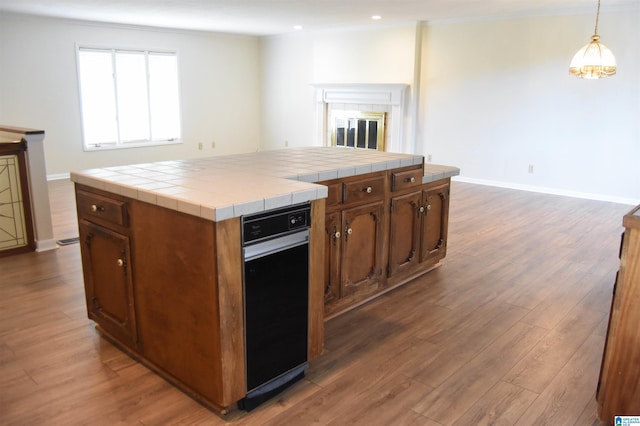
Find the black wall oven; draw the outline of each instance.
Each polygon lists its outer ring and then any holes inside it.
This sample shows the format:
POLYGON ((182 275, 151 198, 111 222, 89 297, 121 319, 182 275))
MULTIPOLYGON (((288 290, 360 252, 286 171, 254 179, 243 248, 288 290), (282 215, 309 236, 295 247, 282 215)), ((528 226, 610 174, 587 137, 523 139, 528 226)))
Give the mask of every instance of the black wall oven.
POLYGON ((246 358, 247 394, 238 404, 241 409, 250 410, 302 377, 308 365, 308 285, 310 205, 304 204, 248 216, 242 218, 243 235, 245 339, 246 358))

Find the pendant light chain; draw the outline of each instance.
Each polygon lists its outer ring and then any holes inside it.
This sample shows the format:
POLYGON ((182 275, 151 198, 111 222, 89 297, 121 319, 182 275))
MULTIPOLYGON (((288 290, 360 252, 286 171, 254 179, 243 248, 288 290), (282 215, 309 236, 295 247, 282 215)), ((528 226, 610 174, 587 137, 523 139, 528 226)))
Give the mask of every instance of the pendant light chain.
POLYGON ((598 25, 600 9, 600 0, 598 0, 597 7, 597 11, 595 27, 594 34, 597 35, 598 33, 598 25))

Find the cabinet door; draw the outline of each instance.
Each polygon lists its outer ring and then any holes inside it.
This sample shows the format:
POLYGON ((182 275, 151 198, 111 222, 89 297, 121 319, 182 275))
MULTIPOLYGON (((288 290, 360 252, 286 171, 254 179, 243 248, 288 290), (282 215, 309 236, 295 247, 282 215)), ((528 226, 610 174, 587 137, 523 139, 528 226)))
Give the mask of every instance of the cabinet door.
POLYGON ((135 346, 137 339, 134 310, 131 273, 129 265, 131 265, 129 243, 128 237, 82 219, 79 224, 83 267, 88 316, 95 321, 107 332, 130 346, 135 346))
POLYGON ((449 194, 449 184, 443 184, 423 191, 424 215, 423 219, 422 236, 421 262, 434 259, 438 260, 445 257, 448 226, 449 194))
POLYGON ((389 269, 388 274, 391 276, 406 269, 413 267, 419 259, 421 222, 422 216, 419 209, 425 209, 422 205, 422 191, 416 191, 400 196, 395 197, 391 199, 391 208, 389 254, 389 269))
POLYGON ((344 297, 356 293, 374 291, 378 288, 381 276, 383 237, 383 222, 382 217, 384 209, 382 200, 378 202, 343 210, 342 215, 343 243, 341 257, 341 296, 344 297))
POLYGON ((336 300, 340 298, 340 254, 341 242, 343 237, 342 232, 340 216, 340 212, 333 212, 325 215, 325 275, 324 292, 325 304, 336 300))

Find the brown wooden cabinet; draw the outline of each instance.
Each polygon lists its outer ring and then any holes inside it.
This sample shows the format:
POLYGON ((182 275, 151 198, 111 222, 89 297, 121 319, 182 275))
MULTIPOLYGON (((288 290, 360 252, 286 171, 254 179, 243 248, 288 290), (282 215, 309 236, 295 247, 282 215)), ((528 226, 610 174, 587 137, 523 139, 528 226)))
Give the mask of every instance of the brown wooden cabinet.
POLYGON ((433 268, 446 254, 448 223, 450 178, 422 184, 423 166, 412 166, 404 168, 323 182, 328 188, 328 194, 325 219, 325 314, 330 317, 356 306, 433 268))
POLYGON ((390 234, 389 257, 389 265, 388 272, 390 277, 400 272, 414 268, 420 260, 420 253, 421 243, 420 239, 423 223, 423 214, 424 208, 422 191, 414 191, 409 193, 392 197, 390 208, 390 234))
POLYGON ((388 273, 390 277, 406 271, 413 272, 419 264, 424 263, 434 264, 445 257, 448 226, 449 194, 449 181, 436 181, 438 182, 421 185, 421 190, 398 195, 391 198, 391 206, 389 254, 389 264, 388 273))
MULTIPOLYGON (((224 412, 246 395, 241 230, 240 217, 217 222, 77 184, 76 195, 88 316, 97 323, 100 330, 124 350, 191 396, 213 409, 224 412)), ((324 256, 322 229, 325 200, 312 201, 312 220, 310 242, 308 361, 317 358, 323 351, 324 334, 321 260, 324 256)))
POLYGON ((625 229, 620 254, 620 267, 615 284, 608 327, 596 396, 598 407, 598 417, 608 423, 614 423, 614 416, 640 416, 640 249, 640 206, 638 206, 623 218, 625 229))
POLYGON ((383 254, 387 225, 384 219, 384 205, 386 190, 387 175, 384 171, 322 183, 328 186, 325 221, 325 314, 335 313, 377 292, 383 284, 383 254))
POLYGON ((0 204, 1 208, 0 217, 0 257, 35 250, 36 246, 34 238, 34 224, 32 216, 27 161, 27 142, 23 139, 18 142, 0 142, 0 204))
POLYGON ((337 301, 341 297, 340 274, 341 251, 342 243, 342 227, 341 212, 334 212, 325 215, 325 238, 324 281, 324 298, 325 304, 330 304, 337 301))
POLYGON ((131 348, 135 348, 138 342, 132 280, 130 243, 128 233, 126 204, 121 200, 111 199, 79 190, 77 197, 80 239, 88 316, 99 324, 107 332, 131 348))
POLYGON ((382 201, 342 210, 342 228, 344 232, 340 260, 341 270, 340 275, 341 297, 348 297, 358 294, 368 295, 376 292, 379 286, 382 275, 382 250, 385 226, 382 218, 384 208, 382 201))
POLYGON ((425 185, 422 198, 424 206, 421 237, 421 249, 420 262, 437 261, 445 257, 446 253, 448 228, 449 204, 450 183, 447 181, 443 183, 439 182, 425 185))

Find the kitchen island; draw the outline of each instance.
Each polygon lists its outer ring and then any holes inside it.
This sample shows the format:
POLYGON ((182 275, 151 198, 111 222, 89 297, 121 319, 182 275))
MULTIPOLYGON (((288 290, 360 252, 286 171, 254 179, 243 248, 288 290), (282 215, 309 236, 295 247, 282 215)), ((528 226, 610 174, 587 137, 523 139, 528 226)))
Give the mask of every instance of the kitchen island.
POLYGON ((425 169, 423 156, 350 149, 321 147, 278 150, 192 160, 172 161, 72 172, 71 179, 75 181, 83 267, 88 312, 105 336, 197 400, 224 413, 246 394, 241 231, 242 216, 307 202, 311 203, 311 220, 309 258, 309 293, 308 360, 316 359, 323 351, 325 315, 336 315, 432 269, 446 253, 449 178, 459 172, 457 168, 432 166, 425 169))

